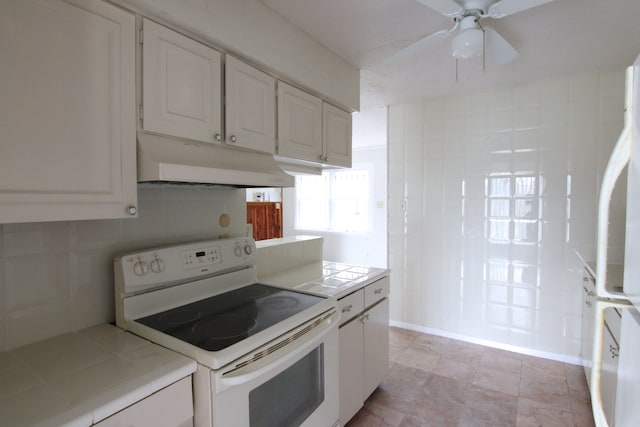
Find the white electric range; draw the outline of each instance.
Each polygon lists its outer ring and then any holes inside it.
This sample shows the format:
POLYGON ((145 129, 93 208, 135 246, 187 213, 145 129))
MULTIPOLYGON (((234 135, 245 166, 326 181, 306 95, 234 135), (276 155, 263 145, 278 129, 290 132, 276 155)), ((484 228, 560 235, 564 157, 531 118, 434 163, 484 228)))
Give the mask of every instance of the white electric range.
POLYGON ((336 299, 258 283, 255 265, 255 241, 245 237, 188 243, 143 250, 115 257, 116 311, 117 325, 151 341, 195 359, 199 365, 194 377, 195 425, 213 427, 242 426, 297 426, 330 427, 337 424, 339 407, 338 396, 338 333, 339 313, 336 299))

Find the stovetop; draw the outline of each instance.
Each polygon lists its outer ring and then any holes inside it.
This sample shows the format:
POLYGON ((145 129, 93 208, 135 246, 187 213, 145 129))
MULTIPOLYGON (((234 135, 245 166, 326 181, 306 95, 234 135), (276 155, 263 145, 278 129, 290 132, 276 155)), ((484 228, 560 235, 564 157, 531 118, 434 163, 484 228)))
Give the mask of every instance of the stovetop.
POLYGON ((175 245, 145 249, 120 255, 114 258, 116 298, 116 324, 122 328, 194 359, 202 365, 217 370, 271 343, 290 332, 337 308, 337 300, 331 297, 315 295, 306 291, 284 289, 277 283, 270 285, 259 283, 257 277, 255 243, 250 237, 233 238, 182 243, 175 245))
POLYGON ((208 351, 219 351, 260 332, 325 300, 323 297, 292 291, 258 283, 254 283, 246 286, 148 316, 135 320, 140 323, 208 351))

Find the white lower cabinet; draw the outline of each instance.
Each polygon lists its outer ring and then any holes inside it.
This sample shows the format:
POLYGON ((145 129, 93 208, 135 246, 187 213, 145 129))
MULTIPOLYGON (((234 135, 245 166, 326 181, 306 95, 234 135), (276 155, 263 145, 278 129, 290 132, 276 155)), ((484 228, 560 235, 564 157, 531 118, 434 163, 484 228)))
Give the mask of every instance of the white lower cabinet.
POLYGON ((375 389, 379 386, 387 372, 389 363, 389 300, 386 298, 365 312, 364 319, 364 399, 368 398, 375 389))
POLYGON ((601 391, 603 408, 608 421, 609 425, 615 426, 615 406, 617 383, 617 379, 620 335, 621 329, 621 314, 616 310, 611 308, 606 310, 605 315, 605 323, 603 345, 603 359, 602 372, 601 391))
POLYGON ((363 367, 364 353, 364 344, 363 340, 364 330, 364 326, 360 317, 357 317, 341 327, 339 336, 340 356, 339 360, 340 372, 340 417, 341 425, 345 425, 347 421, 353 417, 363 405, 364 399, 363 400, 364 391, 363 387, 364 381, 364 371, 363 367))
MULTIPOLYGON (((621 317, 620 312, 612 308, 608 308, 605 312, 604 326, 601 389, 602 401, 604 412, 608 421, 609 425, 615 425, 615 406, 617 382, 618 361, 621 325, 621 317)), ((585 266, 583 274, 582 339, 581 357, 588 385, 591 386, 591 371, 593 360, 593 348, 595 313, 595 279, 585 266)))
POLYGON ((388 370, 389 356, 389 302, 387 297, 389 293, 389 277, 387 276, 339 300, 339 305, 342 311, 342 323, 340 331, 340 422, 343 426, 357 413, 371 393, 378 387, 388 370))
POLYGON ((169 386, 109 417, 95 424, 100 427, 126 427, 130 426, 143 427, 193 427, 193 408, 191 375, 169 386))
POLYGON ((594 328, 594 313, 595 291, 595 279, 590 274, 586 268, 583 269, 582 290, 583 294, 582 311, 582 326, 581 357, 588 385, 590 386, 591 381, 592 351, 594 328))

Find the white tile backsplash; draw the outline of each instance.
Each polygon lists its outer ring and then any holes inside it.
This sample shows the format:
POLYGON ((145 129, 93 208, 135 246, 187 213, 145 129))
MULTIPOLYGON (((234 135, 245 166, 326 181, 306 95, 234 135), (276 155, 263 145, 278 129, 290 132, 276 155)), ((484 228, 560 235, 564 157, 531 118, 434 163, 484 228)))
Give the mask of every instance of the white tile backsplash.
MULTIPOLYGON (((609 154, 622 127, 624 75, 619 72, 565 76, 484 92, 426 101, 420 104, 390 106, 389 182, 395 185, 389 195, 389 263, 392 270, 391 319, 425 327, 574 358, 579 354, 581 291, 571 255, 574 248, 582 250, 587 256, 594 255, 598 185, 609 154), (422 139, 418 139, 418 113, 422 110, 422 139), (422 153, 423 163, 415 164, 415 153, 422 153), (408 133, 392 132, 392 124, 408 133), (405 204, 405 209, 391 209, 405 204)), ((618 184, 612 209, 611 254, 621 259, 624 245, 624 179, 618 184)))
POLYGON ((114 320, 113 256, 124 251, 180 241, 214 239, 224 236, 245 236, 246 223, 245 190, 218 188, 177 188, 140 186, 139 191, 139 217, 134 219, 12 224, 0 225, 0 351, 8 350, 46 338, 114 320), (226 228, 220 227, 218 219, 223 212, 231 216, 231 224, 226 228))

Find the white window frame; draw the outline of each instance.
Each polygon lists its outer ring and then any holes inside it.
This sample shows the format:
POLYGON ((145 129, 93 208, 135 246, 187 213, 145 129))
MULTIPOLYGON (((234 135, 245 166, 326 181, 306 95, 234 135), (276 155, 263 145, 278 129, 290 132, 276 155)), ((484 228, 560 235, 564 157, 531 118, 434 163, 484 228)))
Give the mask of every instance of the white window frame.
MULTIPOLYGON (((372 234, 373 226, 373 164, 356 164, 350 169, 339 169, 325 170, 321 176, 296 176, 296 186, 294 200, 294 229, 299 230, 359 234, 372 234), (356 227, 341 225, 337 217, 338 213, 341 209, 350 209, 343 206, 335 206, 343 199, 337 186, 336 178, 345 173, 357 173, 366 171, 365 197, 346 200, 365 208, 358 211, 365 211, 360 219, 365 218, 364 227, 356 227), (300 221, 300 205, 307 199, 307 209, 311 209, 323 216, 324 220, 318 221, 300 221), (321 186, 320 182, 315 189, 316 199, 308 195, 300 201, 299 191, 304 191, 305 187, 300 181, 309 180, 324 180, 321 186)), ((351 226, 355 223, 357 219, 351 218, 351 226)))

